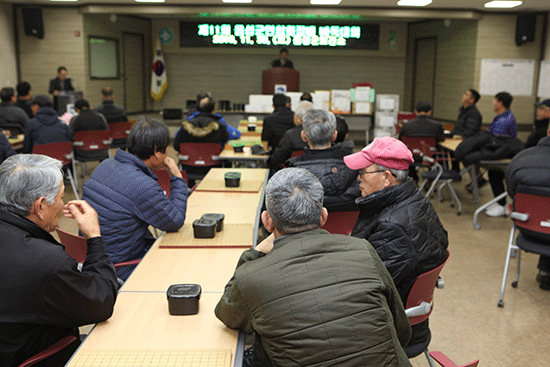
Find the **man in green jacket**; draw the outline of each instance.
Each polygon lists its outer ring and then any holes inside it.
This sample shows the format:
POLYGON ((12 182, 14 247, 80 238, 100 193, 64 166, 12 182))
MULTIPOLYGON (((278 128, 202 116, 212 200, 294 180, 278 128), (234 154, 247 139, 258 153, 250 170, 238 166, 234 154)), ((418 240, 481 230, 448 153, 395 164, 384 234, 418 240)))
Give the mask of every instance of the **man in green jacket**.
POLYGON ((216 316, 228 327, 250 333, 256 333, 253 353, 246 353, 250 358, 244 361, 246 366, 334 366, 345 367, 368 366, 411 366, 402 348, 410 341, 411 329, 398 293, 390 276, 375 251, 367 241, 349 236, 331 234, 321 228, 329 217, 323 204, 323 189, 317 178, 307 170, 296 168, 287 168, 276 173, 266 185, 266 209, 261 216, 263 224, 272 234, 253 249, 246 250, 239 260, 236 270, 215 310, 216 316))

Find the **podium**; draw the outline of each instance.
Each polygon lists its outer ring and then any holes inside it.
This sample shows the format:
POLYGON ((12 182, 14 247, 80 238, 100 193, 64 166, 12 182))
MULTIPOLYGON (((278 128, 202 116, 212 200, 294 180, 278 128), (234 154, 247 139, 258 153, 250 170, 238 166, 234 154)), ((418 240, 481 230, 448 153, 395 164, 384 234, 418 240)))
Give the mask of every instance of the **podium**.
POLYGON ((300 77, 300 73, 294 69, 282 67, 276 67, 269 69, 262 71, 262 94, 274 94, 274 89, 276 84, 287 84, 287 91, 292 92, 299 92, 300 77))
POLYGON ((54 97, 54 109, 61 115, 67 112, 67 104, 75 104, 76 100, 83 99, 83 93, 80 91, 63 91, 58 94, 58 96, 54 97))

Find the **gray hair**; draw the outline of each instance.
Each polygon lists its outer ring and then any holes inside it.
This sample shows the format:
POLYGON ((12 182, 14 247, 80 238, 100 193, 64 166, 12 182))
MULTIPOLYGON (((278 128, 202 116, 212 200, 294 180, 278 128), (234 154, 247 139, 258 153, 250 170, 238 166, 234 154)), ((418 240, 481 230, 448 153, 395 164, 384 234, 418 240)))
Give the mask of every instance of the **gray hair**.
POLYGON ((390 171, 395 178, 396 176, 396 180, 401 183, 406 181, 408 177, 408 170, 400 170, 388 168, 377 164, 374 164, 377 166, 377 170, 386 170, 390 171))
POLYGON ((310 172, 301 168, 285 168, 274 174, 269 181, 266 187, 266 208, 274 223, 275 228, 282 234, 286 234, 302 232, 311 229, 318 228, 322 210, 324 193, 323 188, 319 180, 310 172))
POLYGON ((309 101, 301 101, 298 105, 294 111, 295 115, 297 115, 302 119, 300 120, 304 121, 304 116, 308 110, 314 109, 313 108, 313 103, 309 101))
POLYGON ((324 110, 316 109, 312 109, 307 111, 303 119, 303 127, 309 143, 314 147, 318 147, 325 146, 332 141, 336 127, 336 119, 333 113, 324 110))
POLYGON ((0 166, 0 210, 27 217, 34 202, 44 195, 47 203, 53 204, 62 184, 63 175, 61 170, 62 166, 61 161, 47 156, 35 154, 20 154, 9 157, 0 166))

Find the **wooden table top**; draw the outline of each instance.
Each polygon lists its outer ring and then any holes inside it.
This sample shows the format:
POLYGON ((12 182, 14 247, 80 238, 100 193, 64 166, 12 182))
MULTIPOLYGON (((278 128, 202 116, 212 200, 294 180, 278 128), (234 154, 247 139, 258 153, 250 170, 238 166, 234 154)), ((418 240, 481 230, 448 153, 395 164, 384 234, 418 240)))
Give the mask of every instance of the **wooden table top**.
POLYGON ((458 138, 460 139, 451 138, 448 138, 443 141, 444 142, 437 143, 440 145, 439 146, 451 151, 455 151, 458 146, 463 140, 464 139, 458 138))
POLYGON ((196 191, 236 192, 257 192, 261 190, 266 177, 266 169, 255 169, 237 168, 235 169, 211 169, 197 187, 196 191), (236 172, 241 174, 240 184, 239 187, 225 187, 225 173, 236 172))
POLYGON ((18 137, 12 138, 8 138, 8 139, 13 149, 22 147, 24 139, 24 135, 22 134, 20 134, 16 136, 18 137))

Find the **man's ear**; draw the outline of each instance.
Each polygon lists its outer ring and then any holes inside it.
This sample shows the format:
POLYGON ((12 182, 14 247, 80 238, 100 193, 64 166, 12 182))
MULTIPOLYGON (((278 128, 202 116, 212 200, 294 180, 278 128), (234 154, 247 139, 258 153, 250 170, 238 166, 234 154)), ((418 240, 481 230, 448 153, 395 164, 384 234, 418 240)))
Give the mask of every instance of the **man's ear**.
POLYGON ((273 233, 274 229, 274 226, 273 221, 269 213, 265 210, 264 210, 261 215, 261 219, 264 226, 269 233, 273 233))
POLYGON ((36 199, 30 209, 30 213, 28 214, 33 214, 39 218, 39 219, 43 220, 44 218, 43 214, 47 204, 45 196, 41 196, 40 198, 36 199))
POLYGON ((326 223, 328 219, 328 212, 326 208, 324 207, 323 206, 319 223, 319 225, 322 228, 326 223))
POLYGON ((335 130, 332 138, 332 142, 334 142, 336 140, 338 133, 338 132, 339 131, 335 130))
POLYGON ((302 130, 301 133, 301 137, 304 142, 307 142, 307 138, 306 134, 304 130, 302 130))

